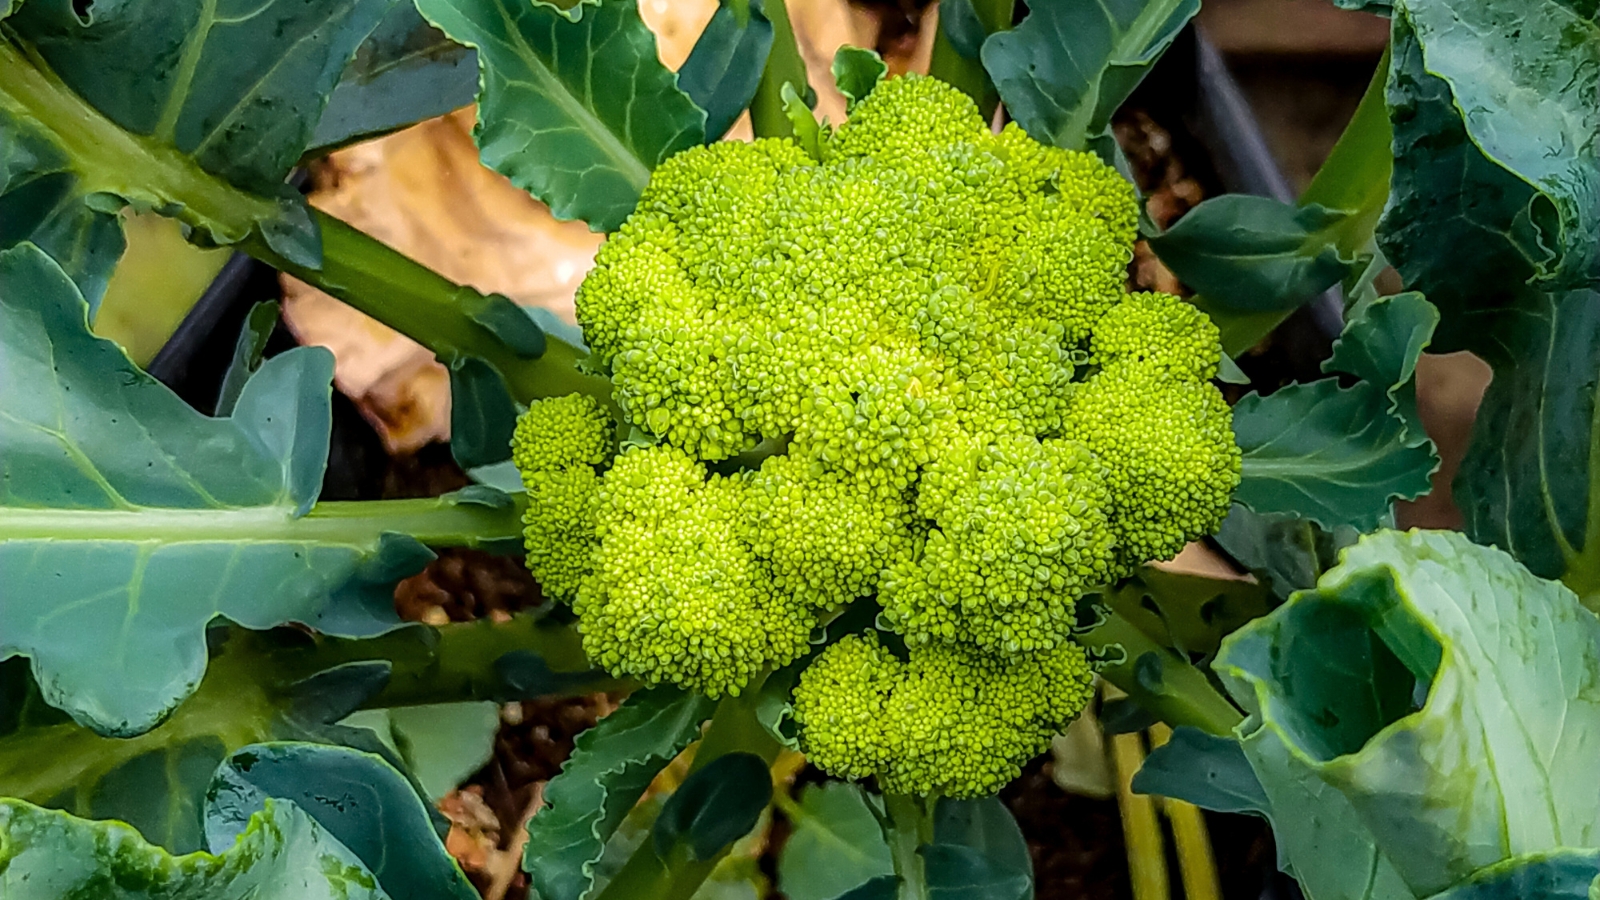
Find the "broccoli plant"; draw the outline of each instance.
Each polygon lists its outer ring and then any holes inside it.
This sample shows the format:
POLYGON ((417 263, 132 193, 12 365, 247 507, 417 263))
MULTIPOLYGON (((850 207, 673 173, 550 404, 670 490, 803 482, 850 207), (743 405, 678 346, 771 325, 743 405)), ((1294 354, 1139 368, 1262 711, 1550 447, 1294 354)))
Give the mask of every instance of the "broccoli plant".
POLYGON ((0 4, 0 897, 470 899, 477 891, 445 849, 432 801, 484 761, 500 702, 609 691, 625 699, 583 734, 527 824, 521 869, 540 900, 688 898, 739 875, 734 854, 787 817, 776 887, 794 900, 1032 896, 1027 846, 998 793, 1080 716, 1176 728, 1134 787, 1270 820, 1283 864, 1314 898, 1590 897, 1600 882, 1600 821, 1584 754, 1600 732, 1592 453, 1600 270, 1600 29, 1593 6, 1565 0, 1337 0, 1392 18, 1392 43, 1346 132, 1298 203, 1232 194, 1208 199, 1164 232, 1148 219, 1110 119, 1199 8, 1197 0, 944 0, 929 71, 892 76, 873 51, 844 47, 830 72, 849 115, 822 123, 783 0, 723 0, 681 70, 663 67, 634 0, 267 0, 238 8, 197 0, 9 0, 0 4), (318 287, 421 342, 450 367, 453 454, 474 483, 440 498, 323 501, 332 419, 330 354, 310 347, 261 358, 272 308, 252 314, 210 416, 199 413, 89 327, 119 256, 124 209, 174 217, 194 244, 230 246, 318 287), (564 217, 608 234, 576 299, 577 328, 451 281, 307 203, 285 180, 300 161, 477 100, 481 160, 564 217), (1415 375, 1425 350, 1473 350, 1497 371, 1455 489, 1465 532, 1396 532, 1397 503, 1428 493, 1440 458, 1421 421, 1415 375), (399 620, 394 585, 454 546, 520 558, 548 602, 514 617, 433 626, 399 620), (1236 362, 1317 297, 1342 299, 1342 322, 1318 381, 1252 384, 1236 362), (1128 266, 1143 239, 1194 293, 1180 296, 1129 289, 1128 266), (1201 541, 1241 577, 1203 578, 1159 566, 1201 541), (802 763, 830 780, 791 796, 802 763), (721 139, 747 111, 755 140, 721 139), (1391 262, 1407 291, 1381 294, 1391 262))

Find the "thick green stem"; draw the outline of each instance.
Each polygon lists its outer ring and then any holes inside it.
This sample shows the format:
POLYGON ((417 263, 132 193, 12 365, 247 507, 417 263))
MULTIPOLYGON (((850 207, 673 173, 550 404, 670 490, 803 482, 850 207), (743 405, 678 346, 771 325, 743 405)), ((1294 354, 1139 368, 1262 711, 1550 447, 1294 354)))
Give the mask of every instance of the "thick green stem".
POLYGON ((307 515, 297 518, 283 507, 251 507, 232 509, 187 509, 141 508, 111 510, 11 509, 0 520, 0 541, 40 539, 174 542, 191 541, 283 541, 370 545, 387 533, 403 533, 434 547, 478 547, 521 538, 521 495, 502 508, 459 502, 448 496, 434 498, 370 501, 327 502, 316 505, 307 515))
POLYGON ((808 88, 807 70, 800 54, 788 15, 784 0, 764 0, 762 8, 773 27, 773 44, 750 108, 753 129, 756 137, 792 137, 794 133, 792 124, 785 113, 781 92, 784 83, 792 83, 800 96, 805 96, 808 88))
MULTIPOLYGON (((941 7, 941 19, 936 35, 928 74, 961 89, 977 103, 986 122, 992 119, 999 102, 998 94, 980 58, 961 56, 947 35, 946 26, 941 7)), ((972 7, 988 35, 1011 27, 1016 0, 971 0, 972 7)))
MULTIPOLYGON (((653 840, 645 840, 594 900, 690 900, 726 854, 726 850, 709 860, 674 860, 670 865, 656 854, 653 840)), ((691 772, 697 771, 716 758, 735 752, 753 753, 772 765, 782 748, 755 717, 762 679, 756 679, 737 697, 725 697, 718 705, 705 736, 696 750, 691 772)))
POLYGON ((1218 691, 1202 672, 1170 649, 1157 643, 1117 613, 1111 611, 1103 623, 1077 639, 1090 650, 1109 651, 1120 648, 1123 654, 1122 662, 1105 665, 1099 674, 1137 701, 1139 705, 1171 726, 1190 725, 1215 735, 1228 735, 1243 719, 1242 713, 1218 691))
MULTIPOLYGON (((384 660, 393 666, 389 685, 361 705, 374 708, 487 699, 501 701, 614 689, 626 685, 590 668, 571 626, 521 615, 506 623, 482 621, 447 625, 437 629, 414 625, 371 639, 308 638, 284 629, 257 633, 236 627, 211 660, 199 688, 159 727, 133 738, 107 738, 71 721, 24 727, 0 737, 0 794, 42 804, 96 784, 100 778, 137 759, 216 745, 219 755, 259 741, 303 738, 304 716, 321 712, 314 695, 306 708, 298 700, 302 680, 344 664, 384 660)), ((82 790, 77 813, 88 816, 93 791, 82 790)))
POLYGON ((508 299, 459 285, 361 231, 323 212, 313 211, 322 235, 323 263, 319 270, 298 265, 276 253, 256 234, 241 246, 251 255, 318 288, 423 344, 447 364, 464 357, 482 358, 503 374, 513 396, 522 402, 574 393, 588 394, 611 405, 611 384, 605 377, 580 371, 577 364, 587 356, 586 351, 544 332, 508 299))
POLYGON ((890 824, 888 837, 895 870, 900 879, 899 900, 927 900, 927 884, 924 861, 918 848, 932 843, 934 837, 931 811, 937 798, 885 793, 883 797, 890 824))

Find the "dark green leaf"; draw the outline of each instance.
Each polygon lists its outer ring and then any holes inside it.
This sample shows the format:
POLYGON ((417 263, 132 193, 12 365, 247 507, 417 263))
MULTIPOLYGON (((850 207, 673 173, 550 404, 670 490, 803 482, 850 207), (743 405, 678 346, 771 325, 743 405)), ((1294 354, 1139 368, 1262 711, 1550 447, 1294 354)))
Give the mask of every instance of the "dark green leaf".
POLYGON ((811 108, 799 94, 792 83, 785 82, 780 91, 786 117, 791 123, 794 141, 814 159, 821 161, 823 150, 823 126, 818 123, 811 108))
POLYGON ((347 0, 310 4, 294 0, 271 0, 235 10, 200 1, 98 3, 82 17, 71 0, 33 0, 7 20, 0 44, 0 184, 0 249, 31 239, 58 257, 95 304, 123 245, 115 213, 127 202, 178 216, 209 243, 234 243, 256 231, 284 257, 313 268, 321 264, 317 231, 297 196, 282 181, 303 151, 343 67, 395 0, 347 0))
POLYGON ((1235 436, 1244 453, 1242 482, 1234 498, 1260 514, 1296 514, 1328 528, 1347 525, 1363 531, 1375 528, 1388 520, 1394 499, 1411 499, 1428 492, 1439 460, 1430 445, 1408 446, 1406 424, 1385 412, 1387 401, 1380 389, 1365 381, 1343 389, 1334 378, 1307 384, 1292 384, 1265 398, 1253 393, 1240 400, 1234 411, 1235 436))
POLYGON ((1576 291, 1565 294, 1541 295, 1542 303, 1507 322, 1500 338, 1512 352, 1501 362, 1480 407, 1471 445, 1455 482, 1455 495, 1470 537, 1507 549, 1538 576, 1564 579, 1591 604, 1600 590, 1600 530, 1594 499, 1600 488, 1591 474, 1595 436, 1596 383, 1600 375, 1600 292, 1576 291))
POLYGON ((1141 732, 1161 721, 1153 713, 1146 709, 1131 697, 1121 697, 1102 701, 1098 716, 1100 726, 1105 734, 1125 734, 1141 732))
POLYGON ((565 11, 541 0, 416 0, 423 15, 457 42, 478 49, 481 75, 477 137, 483 161, 550 206, 557 219, 584 219, 594 231, 614 231, 633 209, 654 168, 667 157, 704 140, 706 115, 678 86, 676 76, 658 61, 655 40, 630 0, 604 0, 576 4, 565 11))
POLYGON ((806 786, 799 798, 799 805, 790 815, 793 830, 778 861, 778 886, 790 900, 839 900, 877 879, 887 877, 894 884, 894 863, 879 820, 861 788, 845 781, 806 786))
POLYGON ((1600 889, 1600 850, 1563 849, 1532 857, 1512 860, 1474 874, 1470 880, 1438 895, 1431 900, 1592 900, 1600 889))
MULTIPOLYGON (((1417 897, 1429 897, 1506 860, 1591 842, 1600 809, 1585 748, 1600 737, 1600 622, 1561 584, 1537 579, 1502 551, 1476 545, 1455 532, 1383 532, 1363 538, 1319 584, 1229 638, 1215 667, 1233 695, 1252 714, 1242 735, 1244 750, 1274 809, 1295 811, 1278 817, 1279 833, 1296 872, 1316 897, 1326 896, 1313 876, 1317 856, 1330 854, 1326 824, 1340 823, 1339 840, 1369 839, 1368 859, 1387 862, 1417 897)), ((1364 867, 1347 848, 1337 874, 1324 867, 1317 875, 1348 881, 1364 867)))
POLYGON ((204 626, 219 614, 257 629, 296 620, 334 633, 372 634, 396 624, 389 592, 393 581, 417 571, 432 555, 413 540, 386 533, 394 524, 360 517, 322 525, 306 515, 320 488, 330 424, 331 354, 316 348, 298 349, 271 359, 244 387, 232 418, 206 419, 131 363, 119 347, 88 334, 84 302, 63 272, 40 251, 28 244, 0 255, 0 380, 30 388, 3 394, 0 432, 0 563, 8 589, 0 598, 0 653, 31 656, 46 700, 106 734, 132 735, 149 729, 199 682, 205 663, 204 626), (39 595, 53 598, 50 607, 33 602, 39 595))
POLYGON ((721 755, 690 775, 668 799, 653 826, 653 842, 657 857, 671 863, 679 846, 685 847, 691 860, 710 861, 753 828, 770 801, 772 793, 771 773, 766 762, 754 753, 737 752, 721 755))
POLYGON ((872 91, 888 72, 887 66, 876 51, 846 45, 839 48, 832 63, 832 73, 837 86, 848 102, 847 109, 852 109, 872 91))
POLYGON ((209 846, 224 846, 244 835, 250 820, 271 799, 293 802, 361 860, 392 900, 476 900, 480 896, 445 849, 430 823, 429 810, 404 778, 379 757, 349 749, 301 743, 256 744, 233 753, 219 769, 208 797, 206 833, 209 846))
POLYGON ((503 377, 497 369, 476 357, 462 357, 450 365, 451 411, 451 451, 458 464, 465 470, 501 462, 510 458, 512 438, 519 412, 503 377))
POLYGON ((1347 324, 1340 338, 1334 342, 1332 355, 1323 364, 1324 371, 1350 373, 1373 385, 1387 385, 1388 414, 1398 417, 1406 425, 1406 442, 1413 447, 1428 440, 1416 406, 1414 375, 1418 359, 1429 344, 1440 318, 1438 310, 1418 293, 1410 292, 1376 299, 1358 304, 1347 313, 1347 324))
POLYGON ((979 59, 983 43, 988 36, 987 30, 973 5, 972 0, 943 0, 939 8, 939 25, 951 46, 960 56, 969 59, 979 59))
POLYGON ((1388 520, 1393 499, 1410 499, 1428 492, 1439 459, 1416 417, 1414 390, 1415 362, 1427 345, 1438 313, 1417 293, 1378 299, 1355 310, 1327 367, 1370 379, 1342 388, 1336 379, 1290 385, 1265 398, 1252 392, 1234 407, 1234 432, 1244 454, 1242 482, 1234 498, 1259 514, 1297 514, 1330 529, 1345 525, 1368 531, 1388 520))
POLYGON ((14 800, 0 800, 0 895, 9 900, 67 900, 72 897, 99 900, 390 900, 360 860, 295 804, 268 800, 263 811, 251 819, 235 844, 211 848, 217 854, 198 853, 177 857, 142 840, 132 828, 117 821, 91 822, 14 800))
POLYGON ((1577 288, 1600 277, 1600 152, 1592 138, 1600 128, 1600 85, 1585 73, 1600 65, 1600 35, 1595 9, 1557 0, 1450 0, 1446 2, 1400 4, 1394 22, 1394 64, 1387 92, 1395 138, 1394 193, 1379 234, 1386 254, 1410 287, 1423 291, 1445 312, 1438 343, 1441 350, 1471 349, 1490 359, 1496 354, 1504 317, 1523 304, 1529 281, 1545 291, 1577 288))
POLYGON ((545 795, 547 807, 531 820, 523 864, 535 889, 544 900, 577 900, 589 890, 605 843, 657 773, 699 734, 701 723, 709 716, 714 703, 702 696, 660 686, 632 695, 618 710, 578 736, 573 752, 558 775, 547 784, 545 795))
POLYGON ((474 51, 455 43, 421 17, 413 1, 396 2, 361 46, 334 89, 313 136, 309 152, 317 153, 394 130, 468 106, 474 101, 478 88, 478 62, 474 51))
POLYGON ((233 358, 224 376, 216 406, 216 416, 221 417, 231 416, 247 382, 261 367, 267 342, 279 320, 280 304, 276 301, 266 301, 255 304, 250 311, 236 343, 233 358))
POLYGON ((706 113, 705 138, 709 141, 720 139, 749 105, 755 93, 774 40, 773 26, 762 10, 761 0, 723 0, 678 73, 678 86, 706 113))
POLYGON ((1012 814, 997 797, 972 800, 939 799, 934 815, 934 841, 918 849, 925 862, 928 900, 1022 900, 1033 895, 1032 865, 1026 842, 1012 814))
POLYGON ((1173 730, 1170 740, 1150 753, 1131 784, 1135 792, 1160 795, 1183 800, 1205 809, 1233 813, 1270 814, 1270 804, 1236 738, 1212 735, 1192 727, 1181 726, 1173 730))
POLYGON ((1357 260, 1344 258, 1336 245, 1336 230, 1350 214, 1313 204, 1299 208, 1270 198, 1238 194, 1228 194, 1208 199, 1190 211, 1164 233, 1148 238, 1150 246, 1179 279, 1206 298, 1208 302, 1230 311, 1259 312, 1293 310, 1342 280, 1357 260))
POLYGON ((1085 149, 1091 139, 1105 132, 1113 114, 1201 6, 1197 0, 1055 0, 1033 5, 1027 18, 1016 28, 991 35, 983 43, 981 58, 1009 112, 1029 135, 1045 143, 1069 149, 1085 149))
POLYGON ((1294 591, 1311 588, 1325 571, 1336 564, 1339 551, 1355 542, 1359 534, 1354 528, 1343 527, 1330 532, 1306 519, 1290 515, 1269 516, 1256 513, 1236 502, 1214 538, 1225 552, 1268 585, 1279 599, 1287 599, 1294 591))

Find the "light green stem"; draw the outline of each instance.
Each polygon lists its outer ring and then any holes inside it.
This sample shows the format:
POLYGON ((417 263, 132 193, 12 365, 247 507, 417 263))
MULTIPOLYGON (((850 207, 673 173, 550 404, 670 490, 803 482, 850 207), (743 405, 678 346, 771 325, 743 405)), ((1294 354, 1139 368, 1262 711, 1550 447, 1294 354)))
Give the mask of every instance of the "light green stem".
POLYGON ((1171 726, 1190 725, 1215 735, 1228 735, 1243 719, 1242 713, 1214 687, 1202 672, 1173 651, 1153 640, 1117 613, 1109 612, 1107 619, 1088 633, 1078 636, 1079 642, 1093 650, 1109 651, 1119 647, 1124 656, 1121 662, 1102 666, 1100 674, 1135 700, 1143 708, 1171 726))
POLYGON ((289 509, 275 506, 215 509, 140 508, 107 510, 43 509, 8 509, 0 519, 0 540, 215 541, 282 541, 370 545, 387 533, 406 534, 429 546, 478 548, 497 542, 521 539, 521 494, 503 508, 454 501, 451 497, 369 501, 333 501, 317 504, 306 516, 295 518, 289 509))
MULTIPOLYGON (((999 103, 999 97, 995 87, 980 59, 964 57, 956 49, 946 34, 946 22, 941 18, 937 31, 928 73, 966 92, 977 104, 986 122, 991 120, 999 103)), ((973 8, 986 33, 991 34, 1011 28, 1016 0, 971 0, 973 8)))
POLYGON ((785 112, 781 92, 784 83, 791 83, 802 97, 806 94, 808 86, 807 70, 799 52, 784 0, 764 0, 762 8, 773 27, 773 44, 750 108, 753 129, 756 137, 792 137, 794 133, 792 124, 785 112))
POLYGON ((925 863, 918 849, 933 842, 933 822, 931 812, 937 801, 932 797, 885 793, 883 797, 890 824, 888 837, 895 870, 900 879, 899 900, 928 900, 925 863))
POLYGON ((506 298, 459 285, 361 231, 323 212, 313 211, 322 236, 323 264, 319 270, 298 265, 277 254, 256 234, 240 247, 251 255, 318 288, 421 343, 447 364, 462 357, 479 357, 492 365, 504 376, 512 395, 521 402, 574 393, 588 394, 608 405, 613 404, 610 379, 578 370, 588 352, 541 331, 506 298), (542 344, 542 353, 508 343, 483 323, 498 320, 513 326, 533 344, 542 344))

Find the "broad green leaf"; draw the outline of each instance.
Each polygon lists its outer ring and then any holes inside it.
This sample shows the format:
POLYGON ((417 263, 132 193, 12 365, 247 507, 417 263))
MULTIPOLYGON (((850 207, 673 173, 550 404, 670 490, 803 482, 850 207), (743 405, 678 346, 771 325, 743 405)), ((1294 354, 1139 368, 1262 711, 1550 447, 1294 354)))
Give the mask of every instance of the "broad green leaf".
POLYGON ((457 42, 478 49, 481 74, 477 136, 483 162, 547 204, 558 219, 583 219, 596 231, 614 231, 633 209, 654 168, 667 157, 704 140, 706 116, 677 85, 677 77, 657 60, 655 38, 641 21, 634 0, 593 0, 563 10, 542 0, 416 0, 422 15, 457 42))
POLYGON ((670 864, 686 851, 688 860, 710 861, 754 828, 772 797, 772 777, 766 761, 753 753, 735 752, 720 756, 691 774, 667 800, 652 828, 653 842, 657 857, 670 864))
POLYGON ((498 703, 486 701, 433 704, 401 708, 362 710, 344 719, 341 724, 370 730, 405 763, 405 767, 417 781, 428 798, 436 801, 451 792, 492 757, 495 737, 500 723, 498 703))
MULTIPOLYGON (((1415 896, 1427 898, 1510 860, 1563 848, 1600 848, 1600 806, 1586 749, 1600 740, 1600 621, 1562 584, 1538 579, 1502 551, 1473 544, 1457 532, 1384 532, 1363 538, 1317 586, 1229 638, 1215 667, 1250 718, 1240 730, 1246 755, 1276 810, 1295 810, 1279 818, 1280 829, 1308 829, 1311 823, 1356 820, 1370 839, 1375 867, 1385 860, 1415 896)), ((1284 835, 1296 873, 1319 898, 1310 842, 1284 835)))
POLYGON ((252 629, 298 621, 329 634, 371 635, 397 625, 391 597, 393 582, 417 571, 433 555, 415 538, 470 542, 517 535, 516 510, 475 505, 466 497, 320 507, 311 513, 326 465, 332 359, 324 349, 300 348, 271 359, 245 384, 231 418, 208 419, 130 363, 120 348, 87 332, 85 303, 63 271, 38 249, 26 244, 0 256, 0 382, 27 387, 0 395, 0 547, 0 656, 28 655, 45 699, 101 733, 127 737, 150 729, 200 682, 206 661, 205 626, 219 615, 252 629))
POLYGON ((714 141, 724 136, 755 95, 774 39, 773 26, 763 11, 761 0, 723 0, 678 72, 679 85, 694 103, 706 112, 705 140, 714 141))
POLYGON ((1240 400, 1234 410, 1234 433, 1243 452, 1242 479, 1234 500, 1262 514, 1296 514, 1327 528, 1347 525, 1363 531, 1378 527, 1388 519, 1394 499, 1411 499, 1428 492, 1439 461, 1431 445, 1408 446, 1406 423, 1386 413, 1383 389, 1364 381, 1345 389, 1332 378, 1306 384, 1292 384, 1265 398, 1253 393, 1240 400))
POLYGON ((834 57, 832 71, 837 87, 847 100, 847 109, 851 109, 868 95, 887 74, 887 66, 876 51, 846 45, 839 48, 834 57))
POLYGON ((0 148, 0 249, 30 239, 58 258, 95 304, 123 245, 115 213, 127 203, 176 215, 209 243, 228 244, 257 233, 287 259, 315 268, 321 259, 317 230, 299 197, 282 182, 311 139, 313 128, 346 63, 395 0, 333 0, 323 3, 277 0, 223 7, 207 0, 139 0, 95 4, 81 15, 72 0, 29 0, 0 29, 0 148))
POLYGON ((1023 900, 1033 895, 1033 877, 1031 857, 1020 829, 1011 813, 996 796, 973 800, 940 799, 935 810, 933 842, 918 848, 925 865, 927 900, 1023 900))
MULTIPOLYGON (((1537 242, 1540 254, 1530 258, 1540 288, 1569 289, 1592 284, 1600 277, 1600 117, 1600 80, 1591 76, 1600 64, 1600 8, 1579 0, 1400 0, 1397 5, 1420 46, 1422 69, 1445 83, 1469 140, 1484 157, 1512 174, 1535 193, 1518 215, 1537 242)), ((1450 257, 1460 255, 1469 248, 1457 246, 1450 257)), ((1438 258, 1434 267, 1449 264, 1438 258)))
POLYGON ((1325 369, 1357 375, 1364 380, 1345 388, 1335 378, 1288 386, 1265 398, 1252 392, 1234 408, 1234 430, 1244 456, 1242 482, 1234 498, 1260 514, 1297 514, 1329 529, 1345 526, 1367 531, 1387 521, 1393 499, 1410 499, 1428 492, 1439 458, 1416 417, 1414 390, 1415 361, 1428 346, 1438 312, 1417 293, 1381 298, 1354 310, 1325 369))
POLYGON ((1010 114, 1030 136, 1044 143, 1069 149, 1086 149, 1090 140, 1106 132, 1113 114, 1201 6, 1199 0, 1049 0, 1031 5, 1028 17, 1014 29, 996 33, 985 39, 980 56, 1010 114))
POLYGON ((1166 743, 1152 750, 1132 782, 1134 792, 1160 795, 1184 800, 1209 810, 1270 816, 1271 806, 1237 739, 1209 734, 1193 727, 1179 726, 1166 743))
POLYGON ((350 749, 303 743, 274 743, 248 746, 230 755, 218 770, 207 800, 206 833, 209 846, 224 846, 240 838, 248 830, 250 820, 272 800, 293 802, 357 857, 393 900, 476 900, 480 896, 445 848, 430 821, 430 811, 406 780, 380 757, 350 749))
POLYGON ((131 827, 116 821, 88 821, 14 800, 0 799, 0 895, 10 900, 63 900, 82 897, 97 900, 391 900, 358 858, 293 803, 271 801, 246 825, 235 844, 177 857, 144 841, 131 827))
MULTIPOLYGON (((614 689, 619 683, 589 668, 571 628, 520 616, 507 623, 461 623, 434 629, 414 624, 378 638, 355 641, 309 637, 290 628, 258 633, 237 629, 212 634, 213 654, 200 688, 156 728, 135 738, 107 738, 95 734, 43 702, 21 658, 0 663, 0 795, 58 808, 85 818, 116 818, 135 826, 147 839, 177 853, 202 848, 200 811, 214 770, 229 753, 256 742, 290 740, 335 743, 391 755, 369 730, 336 725, 360 705, 403 715, 442 701, 477 697, 501 701, 614 689), (536 659, 548 676, 541 680, 510 677, 536 659)), ((414 744, 391 763, 418 758, 414 744)), ((429 769, 421 764, 410 771, 421 781, 429 769)))
POLYGON ((1438 339, 1441 351, 1469 349, 1493 360, 1498 351, 1498 336, 1512 310, 1541 303, 1528 286, 1555 291, 1591 285, 1600 277, 1600 165, 1600 84, 1587 74, 1600 64, 1600 32, 1594 7, 1557 0, 1448 0, 1441 2, 1398 4, 1394 22, 1394 63, 1387 92, 1396 143, 1393 194, 1379 234, 1386 254, 1410 287, 1423 291, 1445 312, 1438 339))
POLYGON ((870 807, 871 802, 859 786, 851 783, 830 781, 821 785, 808 785, 802 792, 797 806, 787 813, 793 829, 778 859, 778 886, 790 900, 837 900, 876 878, 894 878, 894 865, 878 816, 870 807))
POLYGON ((1226 194, 1205 200, 1162 234, 1148 238, 1150 247, 1184 283, 1205 297, 1209 305, 1246 313, 1293 310, 1342 280, 1357 261, 1343 255, 1335 242, 1335 232, 1352 214, 1314 204, 1298 207, 1268 198, 1239 194, 1226 194))
POLYGON ((1564 579, 1588 604, 1595 605, 1600 596, 1600 487, 1591 476, 1596 435, 1596 380, 1600 375, 1600 292, 1576 291, 1565 294, 1541 294, 1541 304, 1508 321, 1498 337, 1510 351, 1498 366, 1480 408, 1472 442, 1455 482, 1455 497, 1465 519, 1465 531, 1476 540, 1502 547, 1540 577, 1564 579))
POLYGON ((1306 519, 1291 515, 1261 515, 1236 502, 1214 538, 1229 556, 1249 570, 1281 600, 1286 599, 1295 591, 1313 587, 1324 572, 1336 565, 1339 551, 1355 542, 1360 533, 1348 526, 1329 531, 1306 519))
POLYGON ((318 153, 362 139, 385 133, 471 105, 478 89, 478 62, 474 51, 455 43, 423 19, 411 0, 398 0, 360 47, 332 93, 317 125, 308 152, 318 153))
POLYGON ((530 820, 523 865, 542 900, 579 900, 589 889, 606 842, 658 772, 699 735, 701 723, 711 714, 713 702, 701 696, 662 686, 631 695, 619 709, 580 735, 560 774, 549 782, 545 791, 546 808, 530 820))

